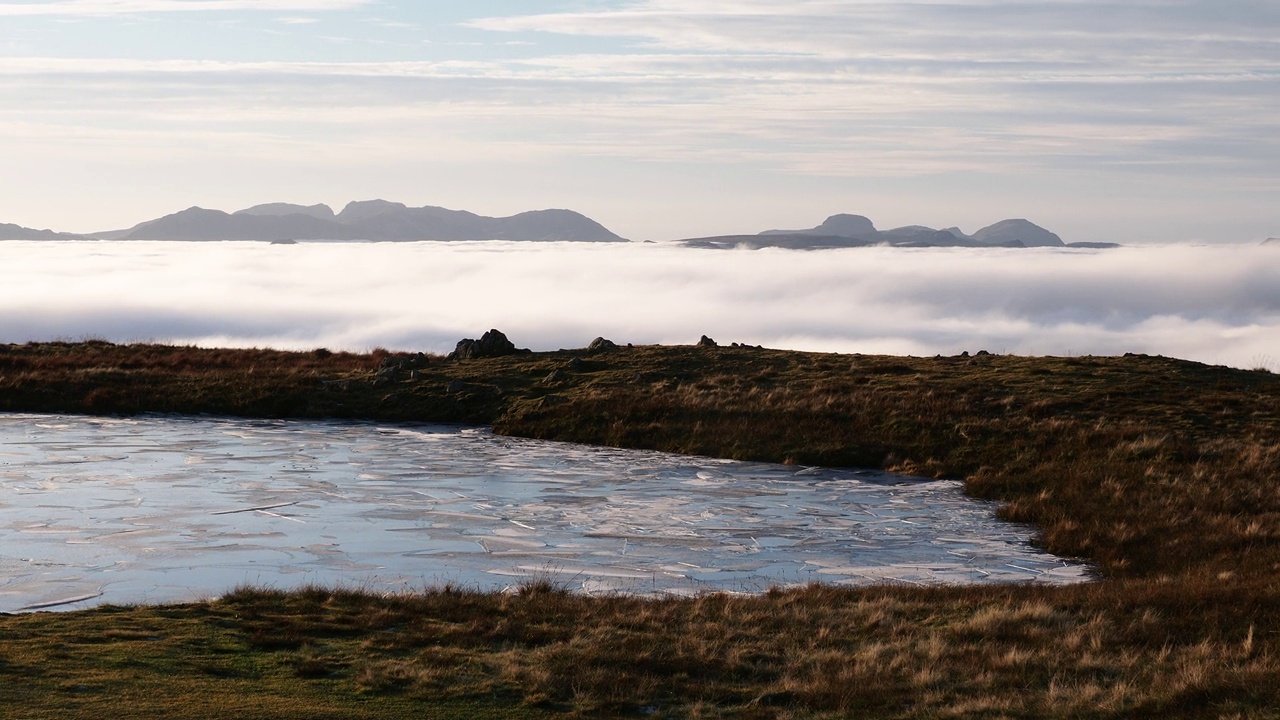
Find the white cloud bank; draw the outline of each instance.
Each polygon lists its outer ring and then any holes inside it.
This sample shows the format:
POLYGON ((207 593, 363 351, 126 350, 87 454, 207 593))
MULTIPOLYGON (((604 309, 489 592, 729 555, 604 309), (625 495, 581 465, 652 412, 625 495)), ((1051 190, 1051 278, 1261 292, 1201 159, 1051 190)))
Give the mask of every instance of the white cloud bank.
POLYGON ((97 337, 119 342, 145 340, 213 346, 266 346, 290 348, 449 350, 457 340, 497 326, 520 345, 541 349, 584 346, 598 334, 623 343, 691 343, 704 333, 719 340, 807 350, 928 355, 978 351, 1037 355, 1152 353, 1244 367, 1267 366, 1280 371, 1280 247, 1135 247, 1108 251, 907 249, 868 248, 839 251, 700 251, 667 246, 479 243, 341 244, 50 243, 0 242, 0 342, 97 337))

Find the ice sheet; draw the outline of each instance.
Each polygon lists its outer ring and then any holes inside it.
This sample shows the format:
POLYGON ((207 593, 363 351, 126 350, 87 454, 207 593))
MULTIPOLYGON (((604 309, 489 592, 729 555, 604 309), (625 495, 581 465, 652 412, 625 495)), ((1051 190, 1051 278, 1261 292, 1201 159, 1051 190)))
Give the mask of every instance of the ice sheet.
POLYGON ((922 584, 1015 581, 1065 583, 1088 579, 1088 569, 1039 552, 1029 545, 1030 529, 996 520, 993 504, 964 497, 959 484, 860 470, 791 467, 507 438, 477 428, 320 421, 266 421, 181 417, 117 419, 0 414, 0 611, 194 600, 214 596, 242 583, 287 589, 308 583, 406 592, 447 583, 498 590, 532 578, 546 578, 580 591, 686 595, 707 591, 751 592, 814 581, 841 584, 888 582, 922 584))

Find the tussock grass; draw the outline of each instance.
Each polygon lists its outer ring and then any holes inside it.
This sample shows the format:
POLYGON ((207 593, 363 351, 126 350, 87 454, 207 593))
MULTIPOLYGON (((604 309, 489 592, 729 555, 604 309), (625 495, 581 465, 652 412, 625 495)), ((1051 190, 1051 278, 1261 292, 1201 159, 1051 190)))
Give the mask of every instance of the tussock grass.
POLYGON ((127 691, 133 703, 122 716, 212 716, 215 707, 257 717, 395 716, 459 706, 479 713, 574 716, 646 714, 659 717, 937 717, 985 715, 1012 717, 1151 716, 1261 716, 1280 702, 1273 627, 1170 629, 1164 618, 1182 611, 1177 588, 1133 602, 1119 585, 1080 588, 806 589, 750 597, 708 596, 690 600, 650 600, 621 597, 592 598, 542 587, 511 595, 447 589, 391 598, 317 588, 288 593, 242 589, 213 602, 163 608, 121 608, 0 618, 8 708, 67 708, 102 717, 127 691), (256 705, 248 706, 241 694, 252 691, 256 705))
POLYGON ((510 596, 448 589, 390 599, 317 589, 290 594, 243 590, 208 604, 0 618, 0 698, 11 692, 35 716, 104 715, 113 693, 127 693, 148 708, 195 697, 194 707, 285 717, 420 714, 464 708, 476 714, 649 715, 676 717, 1158 717, 1275 717, 1280 706, 1280 603, 1280 376, 1162 358, 883 357, 811 354, 740 348, 633 348, 592 355, 578 350, 456 363, 386 351, 365 355, 228 351, 86 343, 0 346, 0 410, 78 412, 212 412, 232 415, 484 422, 513 435, 801 464, 880 466, 964 480, 969 493, 1002 501, 1004 518, 1036 524, 1044 548, 1097 563, 1101 581, 1077 587, 803 589, 754 597, 711 596, 689 600, 581 597, 540 582, 510 596))

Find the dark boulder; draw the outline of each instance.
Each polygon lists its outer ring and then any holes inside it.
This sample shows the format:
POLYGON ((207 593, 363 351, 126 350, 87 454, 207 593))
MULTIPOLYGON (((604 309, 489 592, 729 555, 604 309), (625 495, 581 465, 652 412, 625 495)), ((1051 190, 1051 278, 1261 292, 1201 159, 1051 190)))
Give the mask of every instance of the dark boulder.
POLYGON ((448 356, 448 360, 478 359, 530 353, 530 350, 517 348, 503 333, 495 329, 491 329, 478 340, 472 339, 464 339, 458 342, 454 352, 448 356))
POLYGON ((718 347, 718 344, 712 339, 706 335, 702 335, 700 339, 695 346, 700 347, 718 347))
POLYGON ((587 348, 587 352, 592 353, 606 352, 618 349, 619 345, 603 337, 598 337, 591 342, 587 348))

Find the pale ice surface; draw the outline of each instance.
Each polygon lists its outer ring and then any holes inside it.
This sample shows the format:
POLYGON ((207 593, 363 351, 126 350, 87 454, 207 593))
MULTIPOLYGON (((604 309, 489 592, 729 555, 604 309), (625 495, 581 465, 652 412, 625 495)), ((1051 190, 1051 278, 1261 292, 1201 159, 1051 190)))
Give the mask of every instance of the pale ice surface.
POLYGON ((269 421, 181 417, 105 418, 0 414, 0 611, 199 600, 244 584, 284 589, 310 584, 384 591, 411 591, 448 584, 497 590, 543 578, 586 593, 694 594, 709 591, 749 592, 813 582, 849 585, 876 583, 1080 582, 1089 579, 1089 569, 1040 552, 1028 544, 1031 529, 995 519, 995 504, 964 497, 960 484, 863 470, 806 468, 508 438, 477 428, 328 421, 269 421))

